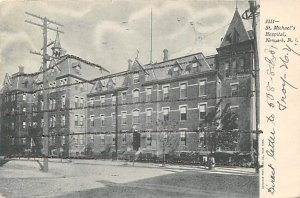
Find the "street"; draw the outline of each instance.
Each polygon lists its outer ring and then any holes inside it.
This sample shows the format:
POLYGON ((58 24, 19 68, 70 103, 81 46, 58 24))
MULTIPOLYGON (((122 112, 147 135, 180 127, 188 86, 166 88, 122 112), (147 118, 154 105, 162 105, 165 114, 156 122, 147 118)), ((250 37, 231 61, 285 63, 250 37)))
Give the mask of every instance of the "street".
POLYGON ((55 161, 49 162, 49 173, 40 172, 38 163, 33 161, 21 161, 15 160, 7 163, 2 167, 0 167, 0 194, 5 197, 83 197, 163 197, 161 198, 170 197, 174 198, 185 197, 240 197, 259 197, 258 176, 252 170, 244 169, 217 168, 214 170, 206 170, 202 168, 175 166, 168 165, 164 168, 156 165, 137 163, 133 167, 131 163, 127 164, 123 162, 77 160, 72 162, 62 161, 64 162, 55 161))

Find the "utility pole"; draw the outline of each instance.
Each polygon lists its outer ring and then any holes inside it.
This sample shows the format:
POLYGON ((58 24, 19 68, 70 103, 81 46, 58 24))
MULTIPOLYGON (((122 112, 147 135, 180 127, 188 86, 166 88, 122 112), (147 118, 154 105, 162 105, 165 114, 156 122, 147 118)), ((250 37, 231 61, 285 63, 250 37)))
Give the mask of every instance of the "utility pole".
MULTIPOLYGON (((258 147, 259 140, 260 114, 260 85, 259 64, 257 43, 256 22, 256 18, 259 14, 258 10, 260 7, 260 5, 256 5, 256 1, 254 0, 249 0, 249 4, 250 8, 245 11, 242 15, 243 19, 252 19, 252 26, 254 38, 253 48, 254 46, 253 61, 254 65, 253 68, 254 72, 255 96, 255 129, 257 136, 256 134, 257 147, 258 147)), ((259 152, 257 148, 257 153, 256 151, 257 159, 256 172, 259 173, 259 169, 260 165, 259 162, 259 152)))
MULTIPOLYGON (((58 32, 63 33, 63 32, 57 29, 49 27, 48 24, 53 24, 58 26, 63 27, 63 25, 56 22, 50 20, 45 17, 42 17, 38 15, 32 14, 28 12, 25 12, 25 14, 38 19, 42 21, 42 25, 28 20, 25 20, 25 22, 36 26, 42 27, 43 31, 43 53, 41 54, 37 52, 30 52, 33 54, 37 54, 42 56, 43 64, 43 106, 44 104, 43 111, 45 106, 47 109, 48 105, 48 90, 45 88, 49 87, 47 85, 47 76, 45 71, 47 70, 47 62, 50 61, 50 57, 47 53, 47 47, 51 45, 47 43, 47 31, 50 30, 58 32)), ((48 166, 49 146, 49 133, 48 116, 48 112, 44 111, 43 116, 44 123, 43 130, 43 135, 45 138, 43 142, 44 156, 43 162, 43 166, 42 170, 45 172, 48 172, 48 166)))
POLYGON ((116 91, 115 94, 116 99, 115 108, 115 132, 116 130, 115 135, 115 142, 116 158, 117 161, 118 157, 118 91, 116 91))

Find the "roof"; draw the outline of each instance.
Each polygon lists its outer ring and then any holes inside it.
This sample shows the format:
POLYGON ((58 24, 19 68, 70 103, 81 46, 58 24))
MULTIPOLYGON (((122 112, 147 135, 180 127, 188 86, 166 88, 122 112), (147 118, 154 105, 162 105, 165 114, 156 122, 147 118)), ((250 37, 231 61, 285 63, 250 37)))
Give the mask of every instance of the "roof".
POLYGON ((145 69, 149 72, 146 78, 146 81, 159 80, 170 78, 172 78, 172 68, 173 70, 176 66, 180 69, 180 75, 185 75, 190 74, 190 70, 192 63, 197 62, 200 66, 200 70, 201 72, 211 70, 211 69, 204 55, 201 52, 199 53, 173 59, 167 61, 159 62, 161 63, 149 64, 145 65, 145 69))
POLYGON ((125 77, 123 76, 117 76, 119 77, 108 78, 101 80, 96 81, 96 82, 93 86, 90 92, 91 94, 95 93, 99 92, 97 93, 108 91, 112 91, 122 87, 125 87, 123 83, 125 79, 125 77))
POLYGON ((56 38, 53 45, 52 49, 56 48, 59 49, 61 48, 60 39, 59 38, 59 34, 57 30, 56 37, 56 38))
POLYGON ((237 9, 236 9, 235 13, 225 35, 220 46, 220 47, 224 47, 230 45, 234 43, 248 41, 246 40, 250 40, 250 39, 249 35, 245 28, 244 24, 240 15, 237 9))

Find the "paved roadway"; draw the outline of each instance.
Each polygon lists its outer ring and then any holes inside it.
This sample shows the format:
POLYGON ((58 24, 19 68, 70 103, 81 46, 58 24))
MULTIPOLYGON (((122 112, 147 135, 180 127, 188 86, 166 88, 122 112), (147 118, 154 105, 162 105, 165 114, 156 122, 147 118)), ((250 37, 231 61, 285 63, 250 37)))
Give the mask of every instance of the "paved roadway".
POLYGON ((220 168, 213 171, 206 170, 199 168, 192 168, 168 167, 164 168, 160 167, 132 167, 131 165, 103 163, 105 164, 98 164, 80 163, 80 161, 76 163, 61 163, 53 162, 48 165, 50 169, 49 173, 43 173, 38 170, 39 166, 36 162, 16 161, 12 161, 0 168, 0 194, 8 198, 21 197, 76 197, 127 198, 140 198, 138 197, 147 198, 153 197, 158 198, 165 198, 170 197, 174 198, 185 197, 192 198, 221 197, 219 198, 233 197, 242 198, 259 197, 258 175, 246 169, 230 169, 220 168))

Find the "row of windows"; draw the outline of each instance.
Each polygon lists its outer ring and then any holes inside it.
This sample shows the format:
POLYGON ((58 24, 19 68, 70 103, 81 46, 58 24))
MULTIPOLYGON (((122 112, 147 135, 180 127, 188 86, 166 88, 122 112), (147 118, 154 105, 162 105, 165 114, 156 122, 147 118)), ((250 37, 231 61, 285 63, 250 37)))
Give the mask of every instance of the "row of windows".
POLYGON ((225 76, 228 77, 232 75, 235 75, 239 73, 243 73, 246 72, 245 63, 245 58, 240 58, 235 60, 234 60, 230 62, 229 61, 224 63, 225 71, 225 76))
MULTIPOLYGON (((180 142, 179 140, 180 145, 186 145, 187 143, 188 130, 186 129, 180 129, 180 142)), ((199 139, 199 147, 206 147, 207 137, 206 137, 204 132, 200 132, 198 137, 199 139)), ((151 146, 152 145, 153 137, 154 134, 153 134, 150 129, 146 134, 146 144, 147 146, 151 146)), ((112 143, 115 144, 115 135, 108 135, 100 134, 100 144, 105 144, 105 137, 112 137, 112 143)), ((172 137, 165 132, 163 134, 163 139, 160 139, 160 141, 169 141, 169 137, 172 137)), ((127 140, 127 134, 120 134, 121 139, 123 144, 126 144, 127 140)), ((94 135, 90 135, 90 139, 94 144, 94 135)))
MULTIPOLYGON (((201 96, 206 95, 206 80, 200 80, 199 83, 199 95, 201 96)), ((180 98, 182 99, 187 98, 187 83, 181 83, 180 86, 180 98)), ((170 90, 169 92, 170 87, 169 85, 165 85, 162 87, 163 95, 163 100, 167 100, 170 99, 170 90)), ((133 102, 139 102, 140 100, 140 93, 139 89, 134 89, 132 95, 133 93, 133 102)), ((145 92, 146 94, 146 102, 147 102, 151 101, 152 89, 151 87, 147 87, 145 92)), ((125 102, 126 100, 127 92, 122 92, 121 94, 121 98, 122 102, 125 102)), ((100 104, 103 105, 105 104, 105 96, 100 96, 100 104)), ((95 100, 94 98, 90 98, 89 102, 90 106, 94 106, 94 102, 95 100)), ((114 95, 112 95, 112 104, 115 104, 116 102, 116 96, 114 95)))
POLYGON ((83 126, 84 124, 84 115, 74 115, 74 118, 75 126, 83 126))
POLYGON ((76 96, 74 98, 74 107, 76 108, 80 107, 83 108, 84 106, 84 99, 85 101, 84 97, 80 97, 76 96))
MULTIPOLYGON (((180 105, 179 107, 180 117, 180 121, 185 121, 188 119, 187 112, 187 105, 180 105)), ((132 111, 132 124, 136 124, 140 123, 140 109, 136 109, 132 111)), ((199 104, 198 108, 199 110, 199 119, 204 119, 206 115, 206 109, 207 103, 202 103, 204 104, 199 104)), ((149 108, 145 110, 146 116, 146 123, 150 123, 153 122, 153 108, 149 108)), ((169 121, 170 117, 170 107, 163 107, 162 110, 163 117, 163 121, 169 121)), ((128 124, 127 123, 127 113, 128 112, 125 111, 121 112, 121 123, 124 125, 128 124)), ((105 115, 100 115, 100 125, 103 126, 105 125, 105 115)), ((95 125, 94 121, 95 117, 94 115, 90 115, 90 126, 94 126, 95 125)), ((115 124, 116 120, 115 119, 115 113, 112 113, 112 124, 115 124)))
MULTIPOLYGON (((13 94, 9 96, 5 96, 4 98, 4 102, 15 101, 16 99, 16 94, 13 94)), ((26 101, 26 98, 25 99, 26 101)))

